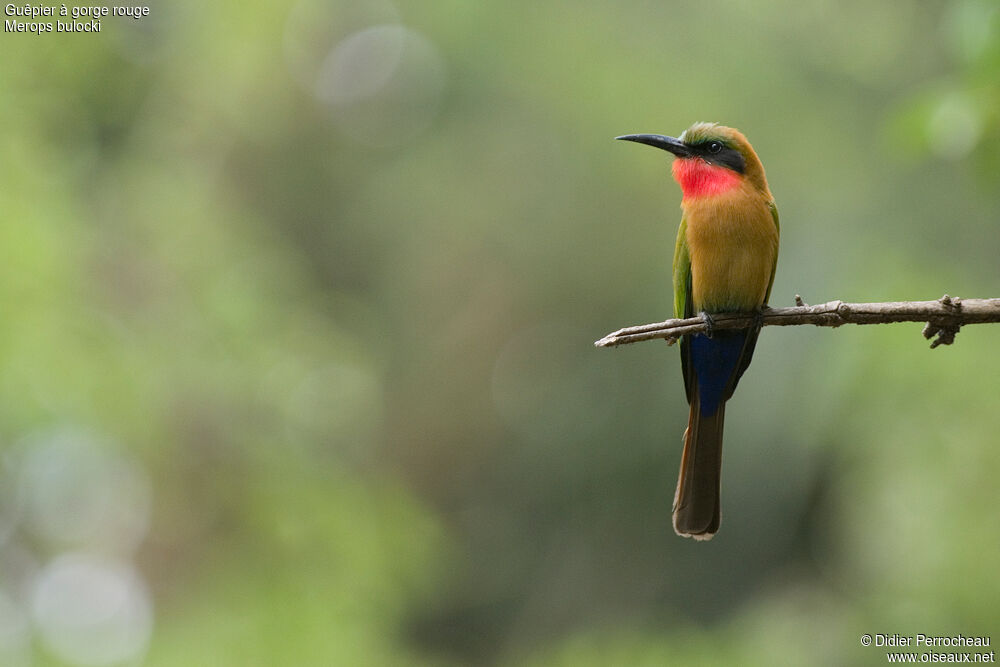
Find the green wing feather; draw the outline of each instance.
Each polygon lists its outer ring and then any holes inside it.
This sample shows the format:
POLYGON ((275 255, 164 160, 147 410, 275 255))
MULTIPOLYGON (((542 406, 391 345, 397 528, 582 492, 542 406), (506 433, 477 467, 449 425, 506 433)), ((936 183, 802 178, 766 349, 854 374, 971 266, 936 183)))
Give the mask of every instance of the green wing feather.
MULTIPOLYGON (((686 219, 682 217, 678 233, 673 265, 674 313, 674 318, 686 318, 692 316, 691 271, 691 265, 686 236, 686 219)), ((696 390, 693 372, 690 363, 689 336, 683 336, 680 342, 682 369, 687 397, 689 404, 693 399, 693 394, 696 390)))
POLYGON ((690 317, 692 309, 691 298, 691 265, 686 236, 686 219, 682 217, 678 232, 673 264, 674 312, 674 318, 683 318, 690 317))

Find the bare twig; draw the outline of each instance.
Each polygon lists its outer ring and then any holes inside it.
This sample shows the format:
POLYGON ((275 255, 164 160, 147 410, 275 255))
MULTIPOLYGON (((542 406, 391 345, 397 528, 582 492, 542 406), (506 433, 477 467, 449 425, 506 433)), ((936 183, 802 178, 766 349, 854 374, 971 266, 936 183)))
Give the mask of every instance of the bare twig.
MULTIPOLYGON (((923 332, 925 338, 934 338, 930 347, 951 344, 962 325, 1000 322, 1000 298, 986 299, 962 299, 946 296, 934 301, 869 303, 846 303, 838 300, 812 306, 806 304, 796 295, 796 307, 764 308, 761 322, 766 326, 787 326, 809 324, 818 326, 837 327, 846 324, 878 324, 900 322, 926 322, 923 332)), ((665 339, 671 345, 683 335, 706 331, 705 321, 700 316, 686 319, 673 319, 662 322, 623 328, 595 342, 597 347, 610 347, 654 339, 665 339)), ((724 313, 711 315, 713 330, 742 328, 751 325, 757 316, 753 313, 724 313)))

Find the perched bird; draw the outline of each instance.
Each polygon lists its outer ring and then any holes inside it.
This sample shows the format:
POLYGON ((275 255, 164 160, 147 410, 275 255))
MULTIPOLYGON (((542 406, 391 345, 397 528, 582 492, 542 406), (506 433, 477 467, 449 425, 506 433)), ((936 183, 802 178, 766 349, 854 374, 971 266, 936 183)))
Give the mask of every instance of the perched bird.
POLYGON ((678 535, 707 541, 719 530, 721 459, 725 405, 750 362, 760 329, 759 314, 767 303, 774 279, 779 241, 778 213, 760 160, 743 134, 735 129, 712 123, 695 123, 677 138, 651 134, 639 134, 616 137, 664 149, 675 156, 672 172, 683 192, 681 220, 673 262, 674 317, 686 318, 701 314, 710 328, 705 334, 684 335, 680 344, 683 375, 690 410, 673 509, 673 526, 678 535), (757 324, 745 329, 711 331, 711 314, 725 312, 757 312, 757 324))

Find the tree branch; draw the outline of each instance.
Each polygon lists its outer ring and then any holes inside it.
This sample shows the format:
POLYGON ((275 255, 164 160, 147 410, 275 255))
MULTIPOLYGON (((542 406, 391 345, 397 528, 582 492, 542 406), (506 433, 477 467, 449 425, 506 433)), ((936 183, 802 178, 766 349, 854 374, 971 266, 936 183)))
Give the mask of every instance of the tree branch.
MULTIPOLYGON (((1000 322, 1000 298, 986 299, 962 299, 946 296, 934 301, 868 303, 847 303, 837 300, 814 306, 807 305, 796 295, 796 307, 764 308, 761 315, 753 313, 729 313, 713 314, 711 327, 715 330, 743 328, 752 325, 759 316, 764 326, 787 326, 807 324, 830 327, 838 327, 844 324, 878 324, 900 322, 927 322, 922 332, 926 339, 934 338, 930 347, 952 344, 961 326, 969 324, 1000 322)), ((596 347, 610 347, 654 339, 664 339, 671 345, 683 335, 704 332, 707 327, 704 319, 699 316, 686 319, 673 319, 662 322, 623 328, 595 342, 596 347)))

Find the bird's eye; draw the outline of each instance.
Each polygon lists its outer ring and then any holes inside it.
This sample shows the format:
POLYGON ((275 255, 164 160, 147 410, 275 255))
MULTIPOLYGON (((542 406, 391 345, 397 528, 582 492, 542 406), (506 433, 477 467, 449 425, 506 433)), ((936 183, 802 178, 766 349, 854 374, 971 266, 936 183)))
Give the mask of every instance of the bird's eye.
POLYGON ((718 154, 723 149, 723 145, 717 141, 713 141, 708 144, 707 149, 709 153, 714 154, 718 154))

